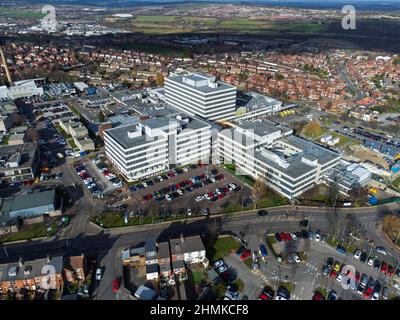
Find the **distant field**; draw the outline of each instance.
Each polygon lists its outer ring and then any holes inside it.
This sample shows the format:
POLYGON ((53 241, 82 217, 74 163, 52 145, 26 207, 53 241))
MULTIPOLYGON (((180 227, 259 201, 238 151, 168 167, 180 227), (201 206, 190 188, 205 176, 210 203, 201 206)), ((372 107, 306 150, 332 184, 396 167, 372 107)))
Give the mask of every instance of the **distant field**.
POLYGON ((155 16, 147 16, 139 15, 141 16, 136 16, 135 19, 136 22, 155 23, 161 23, 170 22, 174 22, 177 16, 163 16, 159 15, 155 16))
POLYGON ((329 24, 286 23, 276 22, 272 22, 265 19, 249 19, 245 18, 223 19, 203 17, 170 16, 154 15, 145 16, 142 15, 135 17, 133 24, 135 31, 147 33, 161 34, 181 32, 195 31, 227 32, 231 31, 237 33, 252 34, 279 35, 283 33, 288 34, 303 34, 323 33, 331 29, 329 24))
POLYGON ((40 12, 35 12, 19 10, 17 10, 19 11, 2 8, 0 8, 0 16, 2 17, 18 19, 41 19, 46 15, 40 12))

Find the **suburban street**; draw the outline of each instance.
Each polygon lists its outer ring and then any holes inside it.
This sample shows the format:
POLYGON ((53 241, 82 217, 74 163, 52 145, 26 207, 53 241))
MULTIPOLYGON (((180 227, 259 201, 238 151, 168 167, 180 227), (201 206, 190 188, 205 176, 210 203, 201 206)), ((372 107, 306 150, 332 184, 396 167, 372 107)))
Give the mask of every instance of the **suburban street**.
MULTIPOLYGON (((306 211, 304 208, 292 209, 273 208, 269 210, 269 215, 262 217, 258 216, 256 211, 216 216, 201 217, 188 220, 137 227, 129 227, 114 229, 109 232, 101 231, 94 235, 89 235, 81 233, 75 237, 59 236, 49 240, 37 241, 9 245, 5 245, 0 252, 0 260, 5 261, 17 260, 20 256, 26 259, 32 259, 39 256, 65 254, 79 254, 83 253, 97 257, 100 266, 105 268, 103 278, 95 292, 98 299, 114 299, 115 295, 110 289, 112 280, 121 274, 120 254, 122 249, 144 242, 147 238, 158 239, 164 239, 168 237, 176 237, 180 235, 203 234, 209 230, 215 230, 219 233, 230 232, 235 233, 244 232, 244 237, 250 245, 258 243, 267 233, 299 231, 299 220, 311 217, 310 230, 319 230, 323 233, 328 231, 328 216, 331 209, 310 208, 306 211)), ((376 220, 382 213, 383 208, 375 207, 369 208, 355 208, 351 210, 347 209, 365 228, 369 237, 373 239, 376 245, 385 245, 393 259, 392 264, 400 260, 400 253, 395 250, 390 250, 390 246, 385 241, 376 229, 376 220)), ((311 260, 308 264, 308 278, 304 277, 309 288, 309 284, 307 279, 311 277, 311 284, 315 286, 322 279, 315 277, 317 269, 321 267, 311 260)), ((396 212, 400 209, 398 203, 384 209, 396 212)), ((318 248, 327 256, 325 248, 318 248)), ((300 291, 302 286, 298 286, 300 291)))

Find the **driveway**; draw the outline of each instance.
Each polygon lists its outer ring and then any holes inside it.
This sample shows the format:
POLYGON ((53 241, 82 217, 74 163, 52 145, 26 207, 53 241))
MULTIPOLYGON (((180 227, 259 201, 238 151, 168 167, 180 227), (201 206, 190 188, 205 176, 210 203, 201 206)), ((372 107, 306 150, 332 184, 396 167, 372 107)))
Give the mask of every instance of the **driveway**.
POLYGON ((257 275, 250 270, 239 258, 236 254, 232 253, 224 259, 225 261, 232 270, 237 274, 237 278, 239 278, 244 282, 244 287, 241 294, 240 299, 244 296, 247 296, 249 300, 257 300, 260 292, 263 287, 263 280, 260 275, 257 275))

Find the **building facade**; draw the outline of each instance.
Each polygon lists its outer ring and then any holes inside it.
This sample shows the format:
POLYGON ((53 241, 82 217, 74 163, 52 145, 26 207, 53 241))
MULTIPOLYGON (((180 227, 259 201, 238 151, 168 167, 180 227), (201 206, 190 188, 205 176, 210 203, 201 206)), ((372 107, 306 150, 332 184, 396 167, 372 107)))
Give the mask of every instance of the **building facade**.
POLYGON ((182 115, 173 115, 163 117, 144 120, 136 124, 123 125, 115 128, 106 130, 104 133, 106 154, 111 161, 115 166, 125 177, 128 181, 132 181, 151 176, 169 169, 170 168, 200 161, 205 161, 209 159, 211 150, 211 126, 205 122, 198 119, 182 115))
POLYGON ((289 199, 294 198, 326 179, 326 173, 339 163, 340 155, 330 150, 293 135, 291 129, 276 123, 266 120, 260 121, 243 121, 236 128, 222 130, 218 135, 217 156, 222 163, 234 163, 237 170, 256 179, 264 179, 267 185, 289 199))
POLYGON ((220 81, 217 81, 215 77, 201 74, 193 74, 189 75, 181 75, 169 77, 165 81, 165 93, 166 103, 171 106, 191 115, 196 115, 202 118, 210 120, 228 120, 234 118, 236 102, 236 87, 227 84, 220 81))

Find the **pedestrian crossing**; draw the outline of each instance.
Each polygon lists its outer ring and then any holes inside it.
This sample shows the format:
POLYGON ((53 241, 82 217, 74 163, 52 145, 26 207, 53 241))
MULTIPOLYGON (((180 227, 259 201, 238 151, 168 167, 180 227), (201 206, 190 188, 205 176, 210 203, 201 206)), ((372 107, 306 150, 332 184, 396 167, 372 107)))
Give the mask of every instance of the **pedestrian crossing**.
POLYGON ((308 269, 308 271, 312 271, 310 270, 317 271, 318 269, 319 268, 313 265, 308 262, 307 261, 306 265, 308 269))

